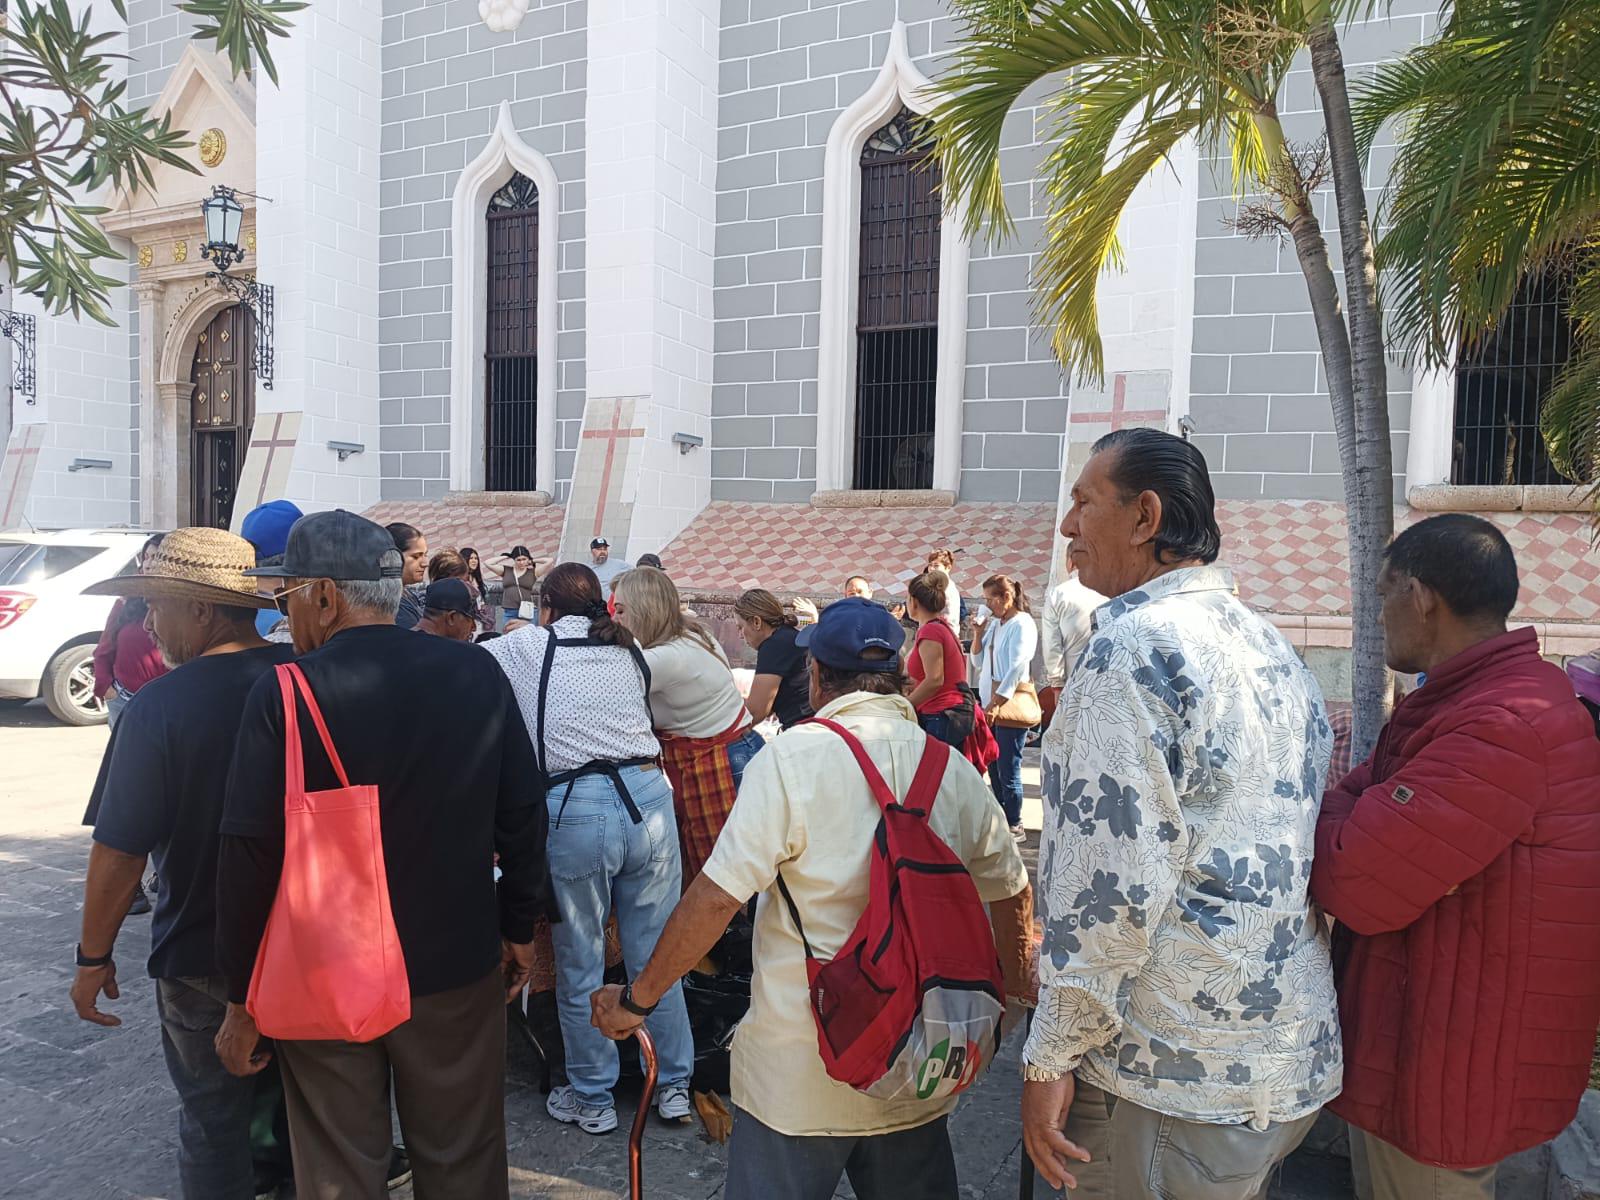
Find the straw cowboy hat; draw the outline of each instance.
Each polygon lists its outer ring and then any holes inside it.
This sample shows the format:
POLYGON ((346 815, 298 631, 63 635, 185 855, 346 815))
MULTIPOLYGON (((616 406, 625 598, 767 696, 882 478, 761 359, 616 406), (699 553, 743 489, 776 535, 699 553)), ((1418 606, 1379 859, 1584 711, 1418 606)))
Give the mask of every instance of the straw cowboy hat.
POLYGON ((175 529, 145 555, 140 573, 120 575, 85 588, 84 594, 164 599, 173 598, 260 609, 273 607, 273 598, 258 593, 256 581, 244 573, 255 566, 255 549, 244 538, 220 529, 195 527, 175 529))

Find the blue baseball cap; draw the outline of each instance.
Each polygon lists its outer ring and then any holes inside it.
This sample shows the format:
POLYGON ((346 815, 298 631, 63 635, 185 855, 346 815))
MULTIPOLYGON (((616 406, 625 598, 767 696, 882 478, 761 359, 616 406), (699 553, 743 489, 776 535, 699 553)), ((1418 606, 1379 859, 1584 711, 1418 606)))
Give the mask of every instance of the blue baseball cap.
POLYGON ((258 562, 285 553, 290 529, 305 514, 291 501, 278 499, 258 506, 245 516, 240 527, 240 535, 254 546, 258 562))
POLYGON ((797 645, 807 650, 814 659, 830 668, 863 672, 890 672, 900 669, 898 652, 906 636, 899 621, 886 609, 873 601, 858 597, 845 597, 830 604, 823 609, 817 622, 802 628, 795 637, 797 645), (890 652, 883 658, 864 657, 864 652, 871 648, 890 652))

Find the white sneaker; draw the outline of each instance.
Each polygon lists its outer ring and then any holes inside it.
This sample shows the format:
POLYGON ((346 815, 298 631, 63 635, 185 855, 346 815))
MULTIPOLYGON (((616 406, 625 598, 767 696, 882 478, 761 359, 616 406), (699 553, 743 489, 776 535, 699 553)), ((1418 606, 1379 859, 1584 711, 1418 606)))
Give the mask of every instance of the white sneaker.
POLYGON ((556 1120, 565 1123, 578 1125, 583 1131, 592 1135, 602 1135, 614 1131, 618 1124, 616 1112, 613 1105, 599 1107, 582 1104, 571 1086, 561 1086, 552 1090, 546 1102, 547 1113, 556 1120))
POLYGON ((656 1104, 659 1117, 664 1121, 678 1122, 689 1118, 693 1113, 689 1089, 683 1086, 670 1086, 660 1089, 657 1095, 656 1104))

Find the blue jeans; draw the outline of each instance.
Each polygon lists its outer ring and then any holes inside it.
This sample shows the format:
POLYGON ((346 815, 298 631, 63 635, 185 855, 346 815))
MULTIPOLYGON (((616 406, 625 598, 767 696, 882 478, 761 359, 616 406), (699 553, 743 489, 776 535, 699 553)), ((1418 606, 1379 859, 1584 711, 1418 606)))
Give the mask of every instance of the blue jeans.
POLYGON ((182 1195, 187 1200, 252 1200, 255 1194, 251 1141, 251 1125, 256 1080, 234 1077, 224 1069, 213 1045, 225 1013, 226 982, 220 978, 157 979, 156 996, 165 1062, 180 1101, 178 1161, 182 1195))
POLYGON ((120 716, 131 701, 132 696, 123 689, 114 684, 105 697, 108 729, 114 730, 120 716))
POLYGON ((1024 740, 1028 730, 995 725, 993 732, 999 747, 999 757, 988 767, 992 791, 1004 810, 1008 825, 1015 827, 1021 823, 1023 789, 1021 769, 1024 740))
POLYGON ((919 714, 918 723, 927 735, 945 743, 960 751, 963 743, 954 739, 951 730, 949 717, 943 713, 919 714))
POLYGON ((765 745, 765 739, 753 727, 738 739, 728 745, 727 750, 730 767, 735 781, 736 788, 741 784, 744 771, 749 762, 765 745))
MULTIPOLYGON (((561 921, 551 926, 556 963, 557 1003, 570 1083, 582 1104, 609 1108, 619 1069, 616 1045, 591 1026, 591 994, 602 985, 605 966, 604 929, 614 904, 628 973, 633 978, 644 968, 681 893, 681 864, 671 788, 662 770, 627 766, 620 773, 643 820, 634 825, 611 780, 599 774, 552 787, 547 798, 550 820, 548 859, 561 921)), ((693 1069, 693 1042, 681 986, 675 982, 647 1022, 659 1059, 659 1087, 688 1086, 693 1069)))

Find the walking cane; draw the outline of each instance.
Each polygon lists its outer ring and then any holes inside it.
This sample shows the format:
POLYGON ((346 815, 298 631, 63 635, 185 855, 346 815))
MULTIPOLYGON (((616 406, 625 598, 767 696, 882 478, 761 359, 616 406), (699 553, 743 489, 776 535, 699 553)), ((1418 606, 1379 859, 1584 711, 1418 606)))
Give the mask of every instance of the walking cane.
POLYGON ((643 1200, 642 1161, 642 1143, 657 1080, 657 1059, 653 1040, 644 1026, 640 1025, 632 1034, 637 1038, 644 1071, 643 1088, 629 1138, 628 1153, 630 1200, 643 1200))

